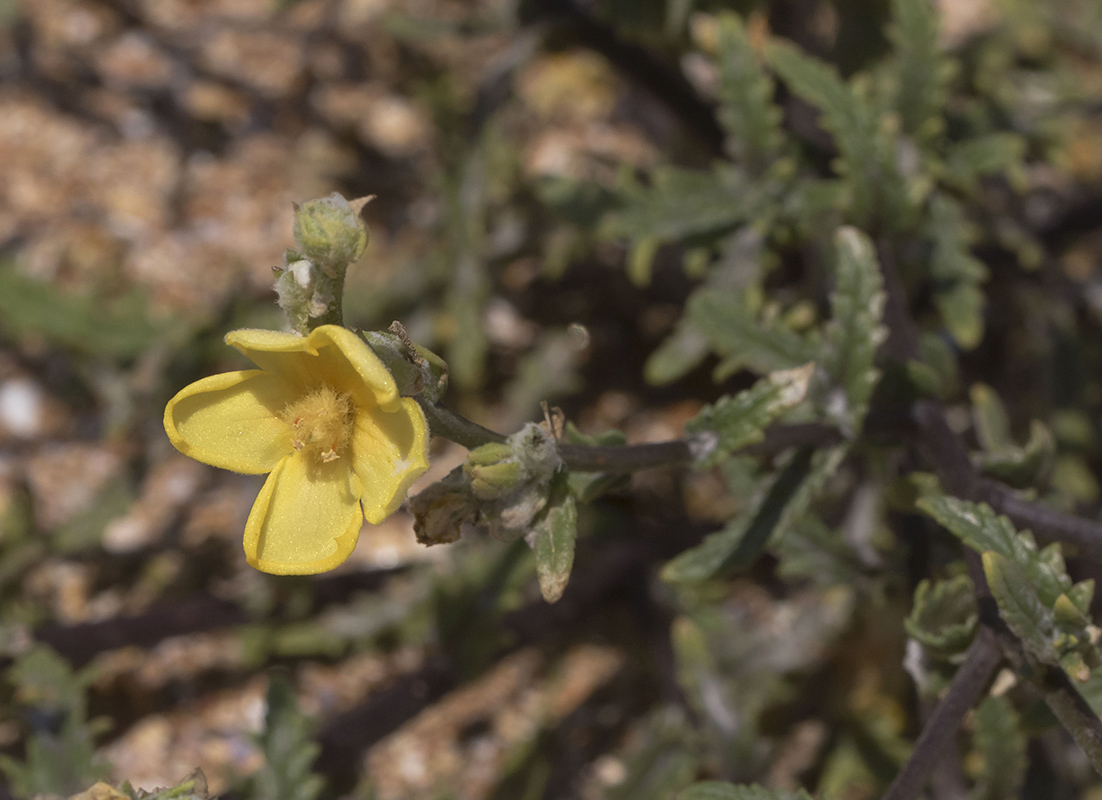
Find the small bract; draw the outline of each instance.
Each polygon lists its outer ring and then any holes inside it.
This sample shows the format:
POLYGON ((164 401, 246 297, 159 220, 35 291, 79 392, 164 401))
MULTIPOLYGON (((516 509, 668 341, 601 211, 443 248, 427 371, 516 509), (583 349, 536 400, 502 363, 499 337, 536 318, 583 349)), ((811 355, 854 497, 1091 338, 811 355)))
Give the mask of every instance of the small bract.
POLYGON ((378 358, 356 334, 336 325, 323 325, 306 336, 263 330, 234 330, 224 339, 261 368, 214 375, 185 387, 166 405, 164 429, 177 450, 203 463, 245 474, 270 473, 245 524, 244 547, 248 563, 265 572, 282 575, 318 573, 332 569, 348 558, 356 544, 363 521, 379 523, 399 507, 410 485, 428 468, 428 428, 422 411, 413 399, 399 397, 396 383, 378 358))

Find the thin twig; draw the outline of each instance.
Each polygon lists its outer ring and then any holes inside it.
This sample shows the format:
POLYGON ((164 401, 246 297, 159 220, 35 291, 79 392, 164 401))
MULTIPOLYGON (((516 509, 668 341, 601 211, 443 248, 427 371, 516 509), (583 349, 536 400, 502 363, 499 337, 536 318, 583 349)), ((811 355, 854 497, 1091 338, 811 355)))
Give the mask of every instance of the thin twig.
POLYGON ((947 692, 940 701, 924 727, 907 762, 895 778, 881 800, 915 800, 926 784, 938 763, 953 743, 967 713, 982 697, 1001 659, 993 634, 986 628, 981 628, 969 650, 966 660, 957 671, 947 692))

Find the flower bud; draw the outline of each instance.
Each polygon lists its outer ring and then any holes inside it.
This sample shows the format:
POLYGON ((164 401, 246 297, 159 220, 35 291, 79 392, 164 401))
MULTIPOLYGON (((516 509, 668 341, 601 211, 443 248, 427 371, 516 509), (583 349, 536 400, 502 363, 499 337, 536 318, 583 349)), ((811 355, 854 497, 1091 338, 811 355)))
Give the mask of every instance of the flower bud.
POLYGON ((513 457, 513 449, 506 443, 488 443, 472 449, 468 454, 465 470, 469 466, 482 466, 491 465, 513 457))
POLYGON ((364 253, 368 240, 367 228, 360 215, 360 210, 371 198, 363 198, 349 202, 336 192, 327 197, 309 201, 295 207, 293 234, 296 244, 306 258, 315 263, 332 278, 342 274, 349 264, 358 260, 364 253))
POLYGON ((504 498, 516 490, 525 478, 521 465, 514 460, 507 460, 496 463, 481 465, 471 465, 469 461, 465 466, 465 471, 469 476, 473 493, 481 500, 494 500, 504 498))

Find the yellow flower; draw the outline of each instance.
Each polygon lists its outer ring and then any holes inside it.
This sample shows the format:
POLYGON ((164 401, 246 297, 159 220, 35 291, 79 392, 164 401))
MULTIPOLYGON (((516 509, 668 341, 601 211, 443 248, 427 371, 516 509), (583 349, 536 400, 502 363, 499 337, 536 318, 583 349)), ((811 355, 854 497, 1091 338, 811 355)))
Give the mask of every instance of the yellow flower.
POLYGON ((324 324, 306 336, 262 330, 234 330, 224 339, 261 368, 214 375, 185 387, 167 404, 163 424, 173 445, 184 454, 208 464, 246 474, 270 473, 245 524, 244 547, 249 564, 272 574, 311 574, 330 570, 344 561, 355 547, 364 518, 374 525, 397 509, 410 485, 428 468, 428 428, 422 411, 413 399, 400 397, 392 376, 366 344, 349 329, 324 324))

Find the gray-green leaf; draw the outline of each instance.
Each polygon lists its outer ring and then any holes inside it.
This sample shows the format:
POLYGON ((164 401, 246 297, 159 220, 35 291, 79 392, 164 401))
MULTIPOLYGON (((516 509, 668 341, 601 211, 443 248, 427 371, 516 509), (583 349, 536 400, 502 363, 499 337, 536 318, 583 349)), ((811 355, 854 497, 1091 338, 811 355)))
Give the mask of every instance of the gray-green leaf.
POLYGON ((541 592, 545 600, 550 603, 556 602, 562 595, 568 582, 574 559, 577 519, 576 500, 568 490, 565 472, 560 472, 552 482, 551 495, 545 510, 535 522, 526 537, 534 553, 541 592))

